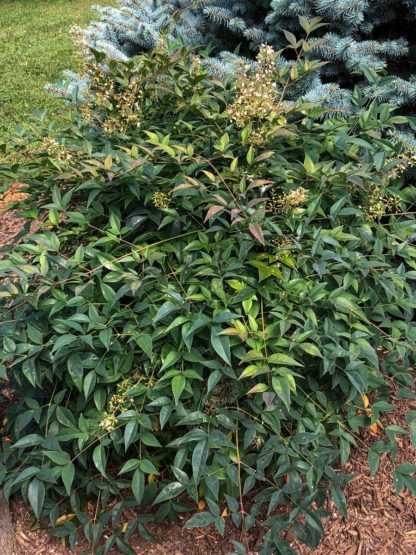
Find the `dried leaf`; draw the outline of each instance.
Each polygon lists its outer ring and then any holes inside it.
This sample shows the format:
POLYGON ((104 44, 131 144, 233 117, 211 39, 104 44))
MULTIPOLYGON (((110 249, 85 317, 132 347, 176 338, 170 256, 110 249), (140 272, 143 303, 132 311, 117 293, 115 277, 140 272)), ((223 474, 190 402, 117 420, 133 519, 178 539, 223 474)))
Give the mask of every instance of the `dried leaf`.
POLYGON ((61 515, 56 521, 56 525, 60 525, 67 521, 70 521, 74 519, 76 515, 73 513, 68 513, 70 514, 61 515))

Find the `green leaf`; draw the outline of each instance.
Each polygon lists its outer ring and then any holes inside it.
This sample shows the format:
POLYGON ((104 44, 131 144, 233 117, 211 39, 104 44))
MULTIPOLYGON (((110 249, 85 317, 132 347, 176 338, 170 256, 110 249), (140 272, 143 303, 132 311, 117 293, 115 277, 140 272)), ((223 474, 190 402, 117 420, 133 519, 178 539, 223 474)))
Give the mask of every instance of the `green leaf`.
POLYGON ((197 513, 186 522, 184 528, 195 528, 207 526, 211 524, 215 521, 215 517, 211 513, 207 512, 201 512, 197 513))
POLYGON ((70 334, 64 334, 64 335, 57 337, 59 338, 55 341, 52 349, 52 353, 54 353, 76 341, 78 339, 76 335, 70 334))
POLYGON ((109 302, 113 300, 115 296, 115 292, 114 291, 110 286, 103 282, 101 282, 100 285, 103 296, 106 301, 109 302))
POLYGON ((356 315, 362 315, 362 312, 356 303, 352 302, 350 298, 345 297, 341 296, 337 296, 333 301, 333 302, 337 309, 348 314, 352 313, 356 315))
POLYGON ((29 324, 27 328, 27 331, 29 339, 34 343, 38 345, 42 345, 43 341, 43 337, 41 332, 36 328, 33 326, 29 324))
POLYGON ((140 434, 140 439, 145 445, 153 447, 162 447, 160 443, 154 434, 151 433, 146 431, 142 431, 140 434))
POLYGON ((71 459, 68 453, 63 451, 43 451, 43 454, 50 459, 50 460, 59 465, 64 465, 62 466, 69 464, 71 459))
POLYGON ((7 369, 5 365, 4 364, 0 364, 0 379, 7 381, 8 380, 7 369))
POLYGON ((159 309, 153 321, 154 324, 163 319, 168 315, 173 312, 179 309, 178 305, 170 301, 166 301, 159 309))
POLYGON ((106 476, 105 470, 106 464, 106 459, 105 450, 103 446, 101 445, 97 445, 93 452, 93 461, 96 467, 100 472, 103 476, 106 476))
POLYGON ((152 462, 148 459, 143 459, 139 461, 139 466, 141 471, 147 474, 159 474, 158 470, 157 469, 152 462))
POLYGON ((75 386, 82 392, 84 370, 80 356, 78 354, 74 354, 69 357, 67 363, 68 371, 71 378, 75 386))
POLYGON ((160 503, 171 499, 178 496, 186 490, 185 486, 179 482, 173 482, 164 487, 164 488, 155 499, 154 504, 160 503))
POLYGON ((260 383, 258 384, 257 384, 248 391, 247 394, 263 393, 267 391, 269 388, 268 384, 260 383))
POLYGON ((413 496, 416 496, 416 480, 415 478, 408 475, 406 475, 405 477, 404 475, 404 480, 405 484, 413 496))
POLYGON ((371 449, 368 452, 368 462, 370 470, 371 475, 373 476, 377 472, 380 462, 380 457, 376 452, 371 449))
POLYGON ((186 385, 186 379, 183 374, 178 374, 180 375, 177 375, 173 378, 171 383, 172 391, 176 405, 178 404, 180 397, 186 385))
POLYGON ((333 486, 330 488, 331 492, 334 503, 343 518, 347 518, 347 508, 346 499, 344 493, 342 492, 340 488, 333 486))
POLYGON ((272 385, 274 390, 277 395, 283 402, 287 409, 290 410, 290 385, 285 377, 278 377, 276 376, 272 378, 272 385))
POLYGON ((179 352, 172 350, 167 355, 164 359, 161 368, 161 370, 165 370, 170 367, 174 364, 179 360, 181 356, 179 352))
POLYGON ((322 358, 322 355, 319 349, 315 344, 311 343, 303 343, 299 344, 299 346, 303 351, 310 355, 314 357, 318 357, 322 358))
POLYGON ((268 357, 268 363, 272 365, 277 365, 286 366, 290 365, 295 366, 303 366, 303 365, 291 357, 283 353, 276 353, 268 357))
POLYGON ((143 351, 150 359, 152 358, 153 350, 153 343, 152 336, 148 335, 142 335, 137 337, 136 336, 136 341, 139 346, 143 351))
POLYGON ((22 438, 15 443, 11 445, 11 448, 24 448, 36 446, 43 442, 44 438, 37 434, 30 434, 22 438))
POLYGON ((412 474, 416 472, 416 464, 408 463, 402 463, 397 466, 395 470, 399 473, 407 475, 412 474))
POLYGON ((395 488, 395 494, 398 495, 405 485, 405 477, 407 476, 396 472, 395 471, 393 477, 393 481, 395 488))
POLYGON ((196 486, 198 486, 201 477, 205 470, 205 467, 208 455, 208 440, 202 440, 196 444, 193 450, 192 457, 192 468, 194 481, 196 486))
POLYGON ((211 330, 211 344, 216 353, 229 365, 231 366, 230 341, 229 337, 224 335, 220 335, 222 331, 220 327, 213 326, 211 330))
POLYGON ((88 399, 92 392, 95 386, 96 382, 96 374, 94 370, 91 370, 86 376, 84 380, 83 387, 83 391, 86 399, 88 399))
POLYGON ((144 492, 145 480, 145 476, 143 472, 139 469, 137 469, 134 474, 133 476, 132 483, 132 488, 133 494, 136 500, 139 504, 142 502, 144 492))
POLYGON ((62 406, 58 406, 56 410, 56 416, 59 423, 66 427, 72 428, 76 428, 76 425, 72 412, 68 409, 62 406))
POLYGON ((127 423, 127 424, 124 431, 124 435, 125 451, 127 451, 134 439, 137 433, 138 429, 138 423, 135 421, 131 421, 127 423))
POLYGON ((360 394, 364 394, 364 393, 366 389, 366 384, 363 379, 363 377, 359 370, 351 370, 347 372, 347 376, 349 380, 354 387, 360 394))
POLYGON ((315 530, 317 531, 320 536, 323 534, 323 529, 321 521, 317 514, 303 508, 302 512, 308 525, 315 530))
POLYGON ((205 315, 203 314, 198 314, 197 313, 196 318, 193 319, 192 324, 189 329, 186 335, 187 336, 191 335, 196 333, 207 326, 211 321, 211 319, 205 315))
POLYGON ((104 410, 106 401, 106 392, 104 388, 98 388, 100 389, 95 389, 93 397, 95 406, 96 406, 98 411, 101 412, 104 410))
POLYGON ((36 518, 39 519, 41 515, 45 497, 45 487, 43 482, 36 478, 35 478, 29 483, 28 494, 28 499, 32 508, 36 518))
POLYGON ((265 366, 253 365, 248 365, 239 376, 239 380, 246 378, 250 379, 259 375, 261 375, 269 372, 269 367, 265 366))
POLYGON ((211 373, 208 379, 207 386, 207 393, 210 393, 215 386, 219 381, 220 380, 222 375, 220 371, 219 370, 215 370, 215 371, 211 373))
POLYGON ((124 463, 124 464, 119 472, 120 475, 124 473, 130 472, 137 469, 140 465, 140 461, 137 459, 131 459, 124 463))
POLYGON ((213 317, 212 320, 213 324, 219 323, 223 323, 227 322, 231 320, 239 319, 243 316, 234 312, 222 311, 220 312, 216 312, 213 317))
POLYGON ((308 173, 315 173, 316 169, 314 164, 312 160, 308 155, 309 154, 305 154, 304 164, 304 167, 308 173))
POLYGON ((37 379, 37 373, 35 364, 33 359, 29 359, 24 362, 22 366, 22 371, 24 375, 29 382, 33 387, 36 387, 37 379))
POLYGON ((411 422, 410 426, 411 430, 411 438, 413 447, 415 447, 416 449, 416 422, 411 422))
POLYGON ((289 31, 285 30, 283 30, 285 37, 288 42, 292 47, 296 47, 297 41, 297 40, 294 34, 289 31))
POLYGON ((101 330, 99 333, 99 338, 101 342, 107 350, 109 350, 111 345, 112 335, 113 333, 111 328, 106 328, 108 329, 101 330))
POLYGON ((25 481, 29 478, 31 478, 41 472, 41 468, 30 466, 32 467, 28 467, 21 471, 13 481, 13 485, 15 485, 23 481, 25 481))
POLYGON ((351 447, 349 441, 341 437, 340 440, 340 458, 341 466, 345 466, 346 463, 349 457, 351 447))
POLYGON ((61 476, 68 495, 69 496, 71 495, 72 491, 72 484, 74 479, 75 473, 75 467, 73 463, 69 463, 63 468, 61 476))

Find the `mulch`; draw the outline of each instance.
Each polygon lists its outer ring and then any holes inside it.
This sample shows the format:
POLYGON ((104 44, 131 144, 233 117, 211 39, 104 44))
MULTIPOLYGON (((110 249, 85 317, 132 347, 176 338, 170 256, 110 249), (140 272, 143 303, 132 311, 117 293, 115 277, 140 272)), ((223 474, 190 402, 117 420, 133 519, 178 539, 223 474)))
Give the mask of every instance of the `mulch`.
MULTIPOLYGON (((345 468, 346 473, 353 473, 354 477, 345 490, 348 506, 348 514, 345 520, 340 517, 332 502, 328 502, 328 511, 332 514, 325 520, 325 535, 319 547, 315 549, 302 548, 301 555, 411 555, 416 554, 416 498, 405 488, 397 497, 394 492, 393 475, 395 466, 405 462, 416 463, 416 451, 412 444, 409 436, 396 436, 399 446, 397 457, 393 462, 388 454, 382 455, 380 466, 375 476, 371 476, 367 461, 368 447, 376 440, 383 439, 383 434, 381 429, 376 435, 364 430, 345 468)), ((402 400, 394 399, 395 411, 382 418, 383 427, 394 423, 409 430, 405 420, 406 413, 416 409, 416 401, 408 399, 402 400)))
MULTIPOLYGON (((22 227, 24 222, 20 219, 16 218, 15 212, 10 212, 4 211, 11 202, 23 200, 26 196, 19 190, 19 186, 17 183, 3 195, 0 195, 0 249, 10 244, 13 238, 18 234, 22 227)), ((0 252, 0 259, 3 258, 4 254, 0 252)))
MULTIPOLYGON (((392 478, 395 465, 405 462, 416 463, 416 452, 408 436, 401 436, 397 438, 400 447, 395 462, 387 455, 383 456, 376 476, 371 476, 367 461, 368 447, 373 441, 383 438, 383 425, 396 424, 408 429, 405 419, 406 412, 416 409, 416 401, 408 399, 395 399, 395 411, 384 417, 376 433, 366 429, 360 436, 344 471, 355 475, 345 490, 348 507, 347 519, 343 519, 329 499, 327 503, 327 509, 330 514, 324 521, 325 535, 319 547, 314 549, 299 545, 294 539, 291 544, 303 555, 416 555, 416 499, 406 488, 396 497, 392 478)), ((156 544, 148 542, 139 537, 133 538, 133 546, 138 554, 155 555, 226 555, 232 548, 231 539, 244 543, 244 537, 229 522, 224 539, 212 528, 185 530, 179 523, 149 524, 149 529, 160 541, 156 544)), ((80 545, 73 551, 64 546, 59 540, 48 535, 46 524, 38 525, 21 500, 13 500, 11 506, 15 524, 16 538, 16 555, 79 555, 84 552, 91 553, 87 545, 80 545)), ((0 248, 8 244, 21 228, 22 224, 13 213, 0 213, 0 248)), ((16 188, 7 199, 0 199, 0 210, 20 193, 16 188)), ((248 542, 258 535, 258 531, 249 535, 248 542)))

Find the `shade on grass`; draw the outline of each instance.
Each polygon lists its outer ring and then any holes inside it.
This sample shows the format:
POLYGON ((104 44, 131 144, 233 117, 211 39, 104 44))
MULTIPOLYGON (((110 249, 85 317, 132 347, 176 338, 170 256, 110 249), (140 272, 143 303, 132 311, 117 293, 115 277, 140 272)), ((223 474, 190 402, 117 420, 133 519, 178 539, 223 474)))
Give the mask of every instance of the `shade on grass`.
POLYGON ((84 25, 94 17, 90 7, 94 4, 111 4, 109 0, 0 0, 0 66, 2 75, 0 81, 0 134, 10 132, 16 124, 25 123, 33 111, 47 108, 57 112, 63 102, 48 95, 44 89, 45 83, 55 81, 64 68, 76 69, 78 61, 76 51, 69 32, 71 26, 75 24, 84 25))

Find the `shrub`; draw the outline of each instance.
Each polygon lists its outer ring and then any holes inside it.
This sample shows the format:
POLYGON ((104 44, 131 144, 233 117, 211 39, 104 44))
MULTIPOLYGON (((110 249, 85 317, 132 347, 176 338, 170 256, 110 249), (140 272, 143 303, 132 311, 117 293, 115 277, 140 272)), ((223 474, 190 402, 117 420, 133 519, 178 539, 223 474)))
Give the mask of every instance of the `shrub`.
MULTIPOLYGON (((349 111, 355 109, 350 97, 355 84, 362 81, 366 71, 371 70, 390 75, 376 80, 367 87, 367 96, 383 102, 412 105, 416 97, 416 83, 413 75, 415 63, 413 37, 415 14, 414 5, 408 0, 392 1, 386 0, 369 1, 329 0, 250 0, 235 2, 228 0, 206 0, 202 2, 191 0, 148 0, 137 2, 118 0, 118 8, 97 7, 98 20, 85 29, 78 29, 75 34, 82 47, 88 46, 106 53, 111 59, 124 60, 156 45, 163 32, 192 44, 204 47, 212 45, 212 57, 209 61, 210 70, 222 75, 234 73, 237 59, 236 51, 246 58, 252 59, 262 43, 267 43, 278 49, 286 47, 288 37, 295 46, 297 41, 293 33, 297 35, 307 28, 306 19, 322 18, 327 25, 320 25, 319 36, 313 42, 307 56, 328 62, 304 80, 297 94, 306 94, 309 99, 324 104, 332 110, 349 111)), ((78 85, 82 86, 86 82, 73 74, 68 74, 71 92, 78 85)), ((289 50, 287 59, 295 59, 289 50)))
MULTIPOLYGON (((233 87, 207 76, 193 52, 174 53, 161 46, 154 51, 126 63, 110 63, 110 75, 97 69, 88 103, 57 126, 43 122, 16 138, 13 147, 25 150, 24 165, 0 168, 3 174, 27 183, 26 214, 36 218, 46 209, 49 219, 1 262, 0 367, 2 378, 11 380, 16 402, 9 407, 2 457, 3 486, 7 496, 20 491, 38 518, 49 515, 54 533, 74 544, 81 530, 98 554, 115 547, 129 553, 128 540, 135 531, 147 536, 146 523, 204 507, 187 521, 187 527, 213 524, 223 533, 226 507, 234 523, 247 529, 259 523, 265 530, 260 553, 290 553, 282 532, 291 527, 299 540, 315 547, 322 532, 323 503, 329 491, 342 515, 347 513, 342 488, 349 478, 334 469, 344 465, 361 429, 376 425, 381 414, 392 409, 389 388, 394 381, 402 395, 411 395, 413 347, 416 336, 413 319, 416 250, 406 239, 416 228, 411 206, 415 191, 405 184, 406 169, 414 164, 414 152, 387 137, 403 120, 386 104, 368 103, 356 89, 353 97, 362 115, 322 121, 322 110, 314 105, 277 100, 269 84, 277 79, 282 85, 315 69, 312 63, 299 61, 296 75, 289 65, 274 74, 275 54, 269 46, 260 51, 257 69, 242 76, 233 87), (158 510, 132 514, 129 508, 152 505, 158 510), (97 500, 92 515, 88 501, 97 500)), ((392 425, 370 450, 369 463, 375 473, 382 452, 397 451, 396 435, 407 431, 392 425)), ((394 476, 397 492, 405 486, 415 490, 414 465, 399 465, 394 476)), ((236 543, 236 551, 243 554, 245 547, 236 543)))

